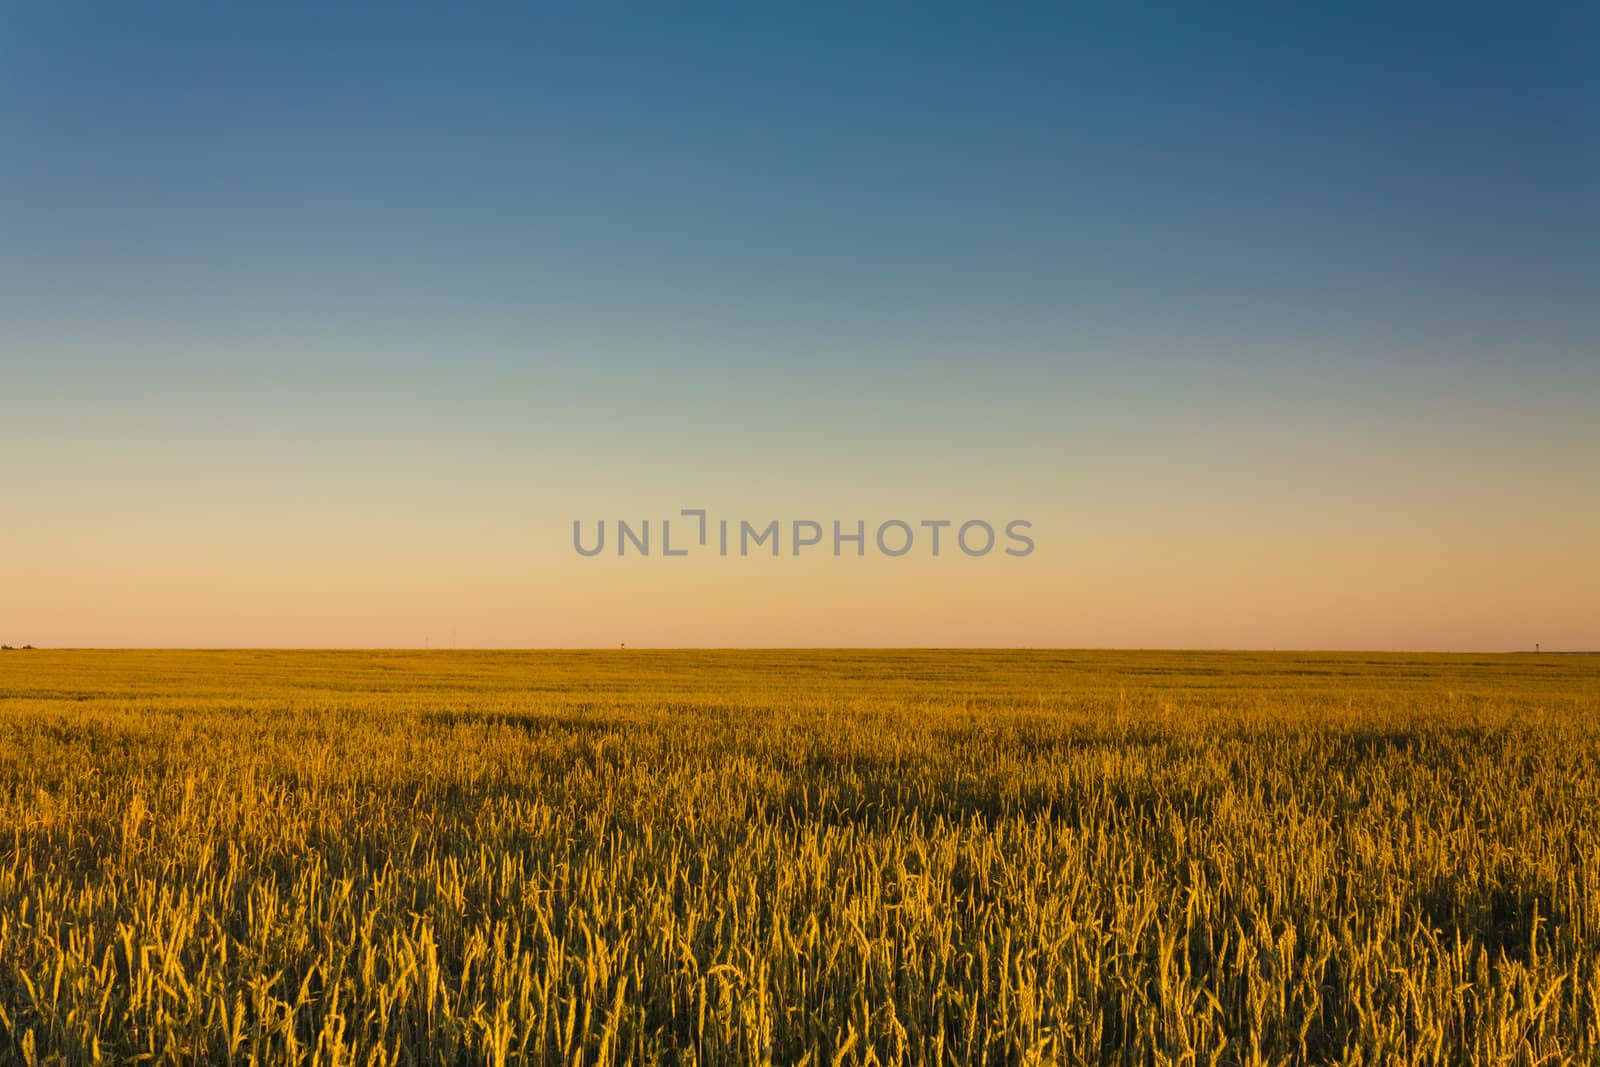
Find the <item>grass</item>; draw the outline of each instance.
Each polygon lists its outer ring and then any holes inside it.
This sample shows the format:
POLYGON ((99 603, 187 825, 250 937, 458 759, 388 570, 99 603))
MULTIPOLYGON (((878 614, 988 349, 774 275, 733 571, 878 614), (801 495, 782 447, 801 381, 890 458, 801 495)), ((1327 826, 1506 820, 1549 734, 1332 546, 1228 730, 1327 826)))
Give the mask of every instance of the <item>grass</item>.
POLYGON ((28 1063, 714 1063, 1589 1064, 1600 1060, 1600 662, 1593 657, 993 652, 356 653, 33 652, 0 655, 0 1061, 28 1063))

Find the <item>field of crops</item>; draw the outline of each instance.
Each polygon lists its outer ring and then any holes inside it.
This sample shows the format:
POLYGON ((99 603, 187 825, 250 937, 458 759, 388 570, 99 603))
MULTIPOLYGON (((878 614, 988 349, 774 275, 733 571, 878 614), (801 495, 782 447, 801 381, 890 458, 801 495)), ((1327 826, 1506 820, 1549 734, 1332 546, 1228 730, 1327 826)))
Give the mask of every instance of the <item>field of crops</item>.
POLYGON ((1600 1056, 1600 657, 984 652, 226 653, 0 652, 0 1063, 732 1063, 1591 1064, 1600 1056))

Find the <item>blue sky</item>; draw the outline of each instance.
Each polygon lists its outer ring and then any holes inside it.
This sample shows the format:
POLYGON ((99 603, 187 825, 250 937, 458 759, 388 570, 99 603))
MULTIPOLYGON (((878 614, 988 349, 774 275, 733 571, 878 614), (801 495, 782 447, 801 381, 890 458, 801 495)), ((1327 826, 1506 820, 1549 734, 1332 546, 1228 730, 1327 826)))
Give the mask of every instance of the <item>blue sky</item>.
POLYGON ((1581 9, 1237 14, 1173 23, 1135 16, 1024 15, 721 11, 542 15, 517 8, 469 15, 435 8, 29 5, 13 13, 3 65, 10 287, 39 306, 24 323, 77 314, 161 336, 160 318, 207 328, 295 314, 313 336, 406 329, 403 305, 468 349, 456 321, 481 322, 521 347, 527 329, 710 330, 883 339, 990 329, 1057 340, 1061 330, 1137 333, 1154 319, 1169 332, 1228 340, 1293 333, 1455 343, 1531 330, 1547 336, 1549 360, 1569 367, 1595 339, 1596 21, 1581 9))
POLYGON ((906 488, 1060 508, 1099 481, 1257 504, 1322 487, 1375 517, 1408 480, 1456 484, 1487 499, 1542 489, 1528 520, 1574 543, 1590 529, 1593 500, 1567 498, 1597 457, 1600 350, 1600 14, 1585 5, 1194 9, 1187 17, 1114 9, 658 9, 403 6, 21 4, 0 16, 0 351, 8 383, 0 448, 38 458, 16 496, 44 544, 64 484, 85 496, 140 487, 201 506, 230 485, 269 502, 287 486, 411 469, 392 489, 424 497, 466 480, 543 486, 516 522, 563 514, 571 499, 629 501, 640 491, 888 496, 906 488))

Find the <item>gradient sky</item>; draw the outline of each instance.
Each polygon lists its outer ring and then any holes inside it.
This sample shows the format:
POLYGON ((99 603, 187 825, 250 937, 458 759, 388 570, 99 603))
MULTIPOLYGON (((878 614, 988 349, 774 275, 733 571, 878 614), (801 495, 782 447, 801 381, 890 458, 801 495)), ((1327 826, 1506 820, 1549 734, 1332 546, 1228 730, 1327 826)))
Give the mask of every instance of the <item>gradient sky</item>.
POLYGON ((1154 13, 798 5, 541 12, 507 7, 17 3, 0 16, 0 640, 41 645, 996 645, 1500 649, 1600 647, 1600 11, 1591 5, 1193 9, 1184 20, 1154 13), (659 518, 696 505, 735 519, 1029 518, 1038 548, 1031 557, 581 559, 571 548, 571 520, 659 518))

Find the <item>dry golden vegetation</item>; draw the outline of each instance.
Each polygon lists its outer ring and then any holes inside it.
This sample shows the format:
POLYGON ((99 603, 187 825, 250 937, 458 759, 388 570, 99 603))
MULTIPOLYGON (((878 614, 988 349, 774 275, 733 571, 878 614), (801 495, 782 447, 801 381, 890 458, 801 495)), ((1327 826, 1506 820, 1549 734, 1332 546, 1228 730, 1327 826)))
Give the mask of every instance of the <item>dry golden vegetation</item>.
POLYGON ((1586 1064, 1600 1061, 1600 663, 1591 657, 952 652, 576 653, 15 652, 0 655, 0 1060, 27 1063, 721 1063, 1586 1064))

